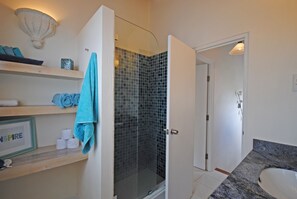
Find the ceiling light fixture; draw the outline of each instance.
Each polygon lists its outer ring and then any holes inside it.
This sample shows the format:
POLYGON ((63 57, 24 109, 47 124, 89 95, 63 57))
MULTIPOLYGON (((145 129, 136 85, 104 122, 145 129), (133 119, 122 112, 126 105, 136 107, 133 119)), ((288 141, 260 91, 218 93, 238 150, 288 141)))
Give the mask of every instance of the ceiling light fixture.
POLYGON ((44 39, 46 38, 54 35, 56 30, 56 27, 58 24, 54 18, 44 13, 37 10, 26 8, 20 8, 15 11, 15 13, 19 19, 19 23, 20 27, 26 34, 30 36, 34 47, 38 49, 42 48, 44 43, 44 39))
POLYGON ((229 53, 229 55, 240 55, 244 54, 244 45, 243 41, 241 41, 237 43, 234 47, 229 53))

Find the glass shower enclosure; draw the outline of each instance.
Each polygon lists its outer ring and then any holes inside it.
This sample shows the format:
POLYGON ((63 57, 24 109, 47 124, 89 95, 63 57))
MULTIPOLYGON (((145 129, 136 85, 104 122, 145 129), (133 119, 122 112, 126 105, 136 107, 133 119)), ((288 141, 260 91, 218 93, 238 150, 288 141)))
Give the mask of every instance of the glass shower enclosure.
POLYGON ((115 41, 116 45, 115 54, 115 139, 114 166, 114 195, 119 199, 139 199, 147 197, 164 184, 165 176, 166 133, 162 130, 166 128, 167 66, 167 52, 160 53, 157 40, 153 33, 122 18, 115 16, 115 41))

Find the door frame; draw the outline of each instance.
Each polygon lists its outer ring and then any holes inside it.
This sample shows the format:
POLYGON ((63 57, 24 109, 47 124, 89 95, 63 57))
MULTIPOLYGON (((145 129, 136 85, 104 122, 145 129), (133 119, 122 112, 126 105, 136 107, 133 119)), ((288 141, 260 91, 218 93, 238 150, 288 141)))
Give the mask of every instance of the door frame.
MULTIPOLYGON (((209 74, 213 80, 214 76, 214 64, 212 60, 197 54, 200 52, 228 45, 236 42, 243 41, 245 45, 244 58, 244 64, 243 85, 243 102, 244 100, 243 112, 242 129, 243 133, 242 137, 241 156, 242 160, 249 152, 248 147, 248 139, 249 133, 247 130, 247 126, 248 104, 248 65, 249 43, 249 33, 247 32, 240 34, 234 36, 213 42, 194 48, 196 52, 197 58, 209 65, 209 74)), ((215 86, 213 81, 209 81, 209 98, 208 109, 210 117, 207 135, 207 152, 208 154, 207 167, 206 169, 210 171, 214 170, 213 166, 212 149, 213 131, 214 125, 213 121, 214 109, 214 88, 215 86)))

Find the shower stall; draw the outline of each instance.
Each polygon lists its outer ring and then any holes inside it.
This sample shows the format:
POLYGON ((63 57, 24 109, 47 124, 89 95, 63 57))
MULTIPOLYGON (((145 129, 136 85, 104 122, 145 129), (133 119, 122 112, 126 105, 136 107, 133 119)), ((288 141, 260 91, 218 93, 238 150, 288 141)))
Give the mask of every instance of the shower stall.
POLYGON ((165 185, 166 139, 166 135, 163 130, 166 126, 167 79, 167 52, 160 53, 156 37, 149 31, 121 18, 116 16, 115 19, 115 42, 116 46, 115 53, 115 125, 114 177, 114 194, 117 199, 139 199, 149 197, 159 188, 165 185))

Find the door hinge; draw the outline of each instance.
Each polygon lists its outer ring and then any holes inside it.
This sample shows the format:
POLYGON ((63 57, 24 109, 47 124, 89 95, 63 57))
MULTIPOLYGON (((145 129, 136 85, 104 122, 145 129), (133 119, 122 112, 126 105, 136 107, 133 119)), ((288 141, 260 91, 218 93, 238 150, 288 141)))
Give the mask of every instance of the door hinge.
POLYGON ((206 121, 209 121, 209 115, 207 113, 206 117, 206 121))
POLYGON ((207 82, 211 81, 210 80, 210 76, 207 76, 207 82))
POLYGON ((169 129, 162 129, 166 132, 167 136, 169 133, 169 129))
POLYGON ((208 160, 208 154, 206 153, 205 155, 205 159, 208 160))

